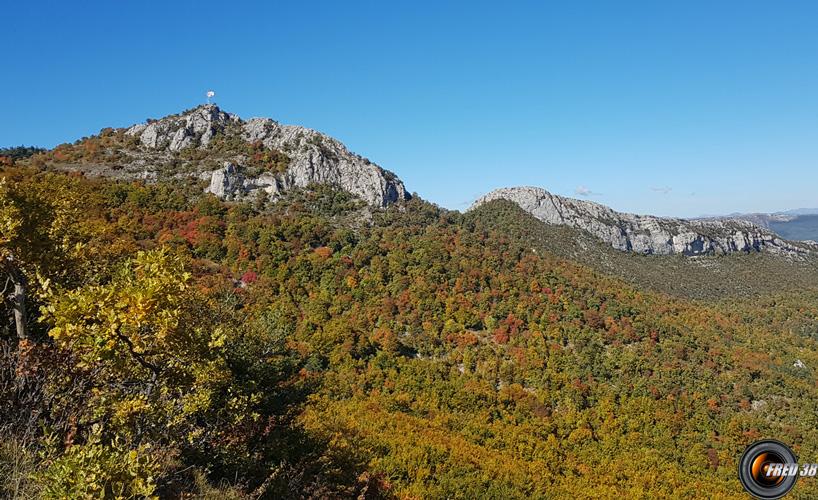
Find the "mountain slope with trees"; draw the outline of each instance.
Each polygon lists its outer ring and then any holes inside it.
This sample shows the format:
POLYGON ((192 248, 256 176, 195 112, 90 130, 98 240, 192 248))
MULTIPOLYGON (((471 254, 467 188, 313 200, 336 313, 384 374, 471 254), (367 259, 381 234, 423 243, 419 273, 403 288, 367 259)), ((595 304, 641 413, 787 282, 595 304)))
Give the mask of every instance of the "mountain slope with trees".
POLYGON ((608 275, 616 276, 637 287, 666 293, 677 297, 711 301, 814 289, 818 280, 818 256, 800 255, 794 258, 762 252, 690 257, 679 255, 643 255, 615 250, 591 234, 580 229, 544 223, 522 209, 514 203, 506 200, 495 200, 468 212, 464 217, 475 227, 485 230, 500 231, 526 245, 534 251, 544 252, 577 262, 608 275))
MULTIPOLYGON (((17 159, 0 172, 0 252, 6 284, 0 345, 0 495, 7 497, 320 498, 740 497, 735 463, 748 442, 770 436, 791 444, 800 457, 818 456, 814 402, 818 399, 818 292, 811 262, 757 254, 701 257, 641 256, 616 251, 580 230, 542 224, 513 204, 498 199, 466 214, 444 210, 415 197, 382 207, 367 203, 337 186, 316 184, 288 190, 275 200, 262 197, 227 201, 205 192, 196 178, 128 179, 83 175, 83 163, 66 152, 88 151, 83 143, 17 159)), ((807 497, 818 494, 812 482, 804 481, 794 490, 807 497)), ((91 140, 125 140, 115 132, 91 140)))

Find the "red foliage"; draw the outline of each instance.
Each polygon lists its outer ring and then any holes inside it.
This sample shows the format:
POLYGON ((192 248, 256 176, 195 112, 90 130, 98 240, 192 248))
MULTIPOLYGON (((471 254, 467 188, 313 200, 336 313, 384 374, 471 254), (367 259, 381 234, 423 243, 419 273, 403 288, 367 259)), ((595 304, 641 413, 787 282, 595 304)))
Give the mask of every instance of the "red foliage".
POLYGON ((333 252, 331 248, 324 246, 315 249, 314 251, 316 255, 323 259, 327 259, 331 256, 333 252))
POLYGON ((460 347, 464 347, 477 345, 479 341, 478 337, 474 333, 470 332, 463 332, 461 333, 454 333, 450 334, 446 337, 446 341, 454 343, 460 347))

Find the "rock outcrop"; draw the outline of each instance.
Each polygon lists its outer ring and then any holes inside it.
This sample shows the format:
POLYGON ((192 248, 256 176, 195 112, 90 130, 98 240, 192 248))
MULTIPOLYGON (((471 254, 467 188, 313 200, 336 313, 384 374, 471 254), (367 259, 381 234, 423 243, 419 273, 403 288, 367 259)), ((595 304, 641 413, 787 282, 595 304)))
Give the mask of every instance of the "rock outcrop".
POLYGON ((472 208, 494 200, 502 199, 512 201, 541 221, 549 224, 564 225, 582 229, 620 250, 646 254, 681 254, 689 256, 743 252, 766 251, 780 253, 806 253, 812 250, 808 245, 786 241, 775 234, 749 222, 738 220, 691 220, 620 213, 598 203, 556 196, 543 189, 534 187, 517 187, 494 190, 475 201, 472 208))
POLYGON ((144 148, 153 151, 172 154, 191 148, 206 150, 218 133, 227 141, 241 141, 246 144, 261 145, 268 150, 283 153, 289 159, 286 168, 279 172, 249 172, 246 163, 249 158, 233 157, 220 169, 197 173, 210 181, 207 191, 226 199, 241 199, 262 190, 275 197, 289 189, 314 184, 330 184, 347 191, 372 205, 381 207, 410 198, 403 184, 395 175, 364 158, 351 152, 337 140, 316 131, 298 126, 284 125, 267 118, 255 118, 245 121, 235 115, 223 112, 216 105, 204 105, 184 113, 133 126, 126 130, 126 135, 136 137, 144 148))
POLYGON ((373 205, 382 206, 409 198, 402 183, 394 174, 379 167, 363 157, 350 153, 345 146, 335 139, 310 129, 296 126, 282 125, 270 119, 264 118, 253 118, 242 124, 242 138, 248 142, 260 142, 268 149, 282 151, 290 157, 290 165, 286 172, 278 178, 280 182, 277 189, 285 190, 291 187, 304 187, 312 183, 332 184, 354 194, 373 205))
POLYGON ((235 164, 226 161, 223 168, 202 174, 202 178, 211 182, 205 191, 227 200, 239 199, 247 195, 252 194, 260 190, 274 196, 281 194, 283 189, 277 178, 272 173, 263 173, 255 177, 246 177, 235 164))
POLYGON ((170 116, 143 124, 134 125, 126 131, 126 135, 138 136, 144 146, 154 149, 166 149, 174 153, 191 146, 206 147, 210 142, 216 133, 223 131, 230 122, 240 122, 239 118, 235 115, 223 112, 216 105, 204 105, 183 114, 170 116))

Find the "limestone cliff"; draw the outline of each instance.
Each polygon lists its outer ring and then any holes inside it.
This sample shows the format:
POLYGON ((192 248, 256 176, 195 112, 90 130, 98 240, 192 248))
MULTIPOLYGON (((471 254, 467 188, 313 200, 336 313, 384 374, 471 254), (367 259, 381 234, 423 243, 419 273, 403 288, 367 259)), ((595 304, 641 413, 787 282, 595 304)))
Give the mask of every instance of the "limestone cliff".
POLYGON ((502 199, 512 201, 541 221, 549 224, 564 225, 582 229, 620 250, 646 254, 681 254, 689 256, 761 251, 784 253, 805 253, 816 250, 812 245, 786 241, 770 231, 749 222, 740 220, 691 220, 621 213, 597 203, 556 196, 543 189, 534 187, 515 187, 494 190, 475 201, 473 208, 493 200, 502 199))

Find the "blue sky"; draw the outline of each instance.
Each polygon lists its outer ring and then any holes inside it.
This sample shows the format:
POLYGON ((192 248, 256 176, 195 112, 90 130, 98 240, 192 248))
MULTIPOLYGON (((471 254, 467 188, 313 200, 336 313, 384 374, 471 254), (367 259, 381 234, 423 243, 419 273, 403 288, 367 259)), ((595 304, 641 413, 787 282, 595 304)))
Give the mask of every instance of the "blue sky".
POLYGON ((537 185, 559 194, 588 198, 624 211, 684 216, 818 206, 818 1, 744 1, 709 2, 601 1, 529 2, 160 2, 4 2, 0 47, 4 70, 0 80, 0 146, 23 144, 51 146, 94 133, 105 126, 122 126, 179 111, 203 102, 206 89, 214 88, 220 107, 243 117, 264 116, 321 130, 344 141, 348 147, 399 174, 411 191, 448 208, 463 209, 477 196, 499 186, 537 185))

